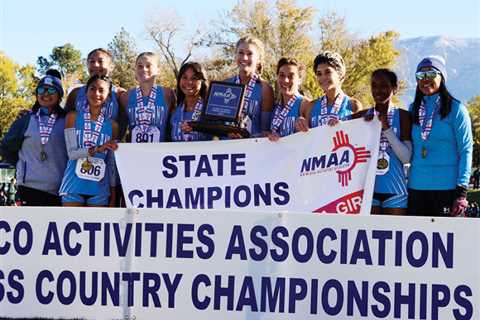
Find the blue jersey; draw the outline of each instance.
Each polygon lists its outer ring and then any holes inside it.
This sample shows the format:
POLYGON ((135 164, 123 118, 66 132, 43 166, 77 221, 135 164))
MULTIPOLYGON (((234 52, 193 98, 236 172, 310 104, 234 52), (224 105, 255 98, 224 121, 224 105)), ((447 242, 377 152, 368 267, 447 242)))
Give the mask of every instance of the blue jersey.
MULTIPOLYGON (((388 145, 386 151, 389 157, 389 169, 384 175, 378 174, 376 175, 374 191, 376 193, 383 193, 399 195, 406 195, 407 193, 406 177, 405 176, 403 164, 398 158, 390 145, 388 145)), ((393 112, 393 117, 391 127, 397 137, 400 137, 401 132, 400 117, 400 109, 394 107, 393 112)), ((368 113, 373 112, 374 108, 371 108, 368 113)))
MULTIPOLYGON (((340 121, 350 120, 353 113, 352 109, 352 105, 351 101, 349 97, 345 95, 345 96, 340 106, 337 116, 340 121)), ((310 115, 310 127, 313 128, 319 126, 322 118, 321 111, 321 105, 322 97, 316 100, 312 108, 310 115)), ((327 111, 326 116, 336 116, 332 111, 333 107, 333 103, 332 105, 327 105, 327 111)))
POLYGON ((189 133, 183 133, 181 129, 181 123, 185 121, 193 121, 193 117, 194 111, 184 111, 183 107, 179 105, 175 109, 172 114, 170 119, 171 131, 171 140, 175 142, 188 141, 202 141, 211 140, 211 135, 199 132, 193 131, 189 133))
MULTIPOLYGON (((440 112, 436 112, 434 116, 431 131, 427 139, 423 140, 421 136, 422 129, 420 125, 414 123, 412 127, 412 134, 413 152, 409 177, 409 188, 417 190, 450 190, 454 189, 458 186, 468 187, 471 169, 473 146, 473 142, 470 117, 466 108, 462 103, 454 99, 451 105, 451 111, 445 118, 441 119, 440 112)), ((430 96, 425 96, 423 99, 426 109, 426 117, 429 117, 437 106, 436 102, 438 94, 430 96)))
MULTIPOLYGON (((257 135, 262 133, 261 126, 261 120, 262 112, 261 108, 262 104, 262 86, 260 80, 257 80, 252 93, 248 102, 249 103, 245 102, 244 108, 247 110, 247 114, 251 121, 251 128, 250 133, 252 136, 257 135)), ((226 81, 231 83, 235 83, 237 77, 233 77, 226 80, 226 81)))
MULTIPOLYGON (((106 109, 105 110, 105 115, 107 119, 112 119, 118 122, 119 120, 119 110, 118 97, 115 86, 112 87, 111 95, 107 99, 104 105, 106 109)), ((78 89, 75 102, 75 109, 78 113, 83 112, 83 107, 87 98, 86 95, 86 86, 83 86, 78 89)))
MULTIPOLYGON (((159 141, 155 142, 162 142, 166 141, 166 129, 169 112, 169 108, 164 97, 163 90, 162 86, 156 86, 157 92, 155 99, 154 106, 154 111, 152 115, 151 124, 152 126, 157 128, 159 132, 160 136, 159 141)), ((136 94, 136 89, 134 89, 129 91, 127 111, 128 119, 128 126, 131 133, 138 124, 139 116, 136 94)), ((143 106, 146 107, 149 101, 149 96, 142 96, 143 106)), ((136 138, 132 136, 132 140, 134 143, 136 138)))
MULTIPOLYGON (((60 189, 60 195, 69 194, 94 195, 110 195, 110 179, 111 171, 110 169, 113 162, 113 151, 107 151, 95 154, 94 158, 102 159, 106 165, 104 178, 98 182, 83 179, 77 176, 76 171, 77 162, 81 161, 81 159, 75 160, 68 160, 67 166, 60 189)), ((99 135, 97 139, 94 143, 97 147, 112 139, 112 125, 111 120, 105 119, 99 135)), ((83 148, 84 144, 83 136, 84 130, 84 121, 83 112, 79 112, 76 117, 75 126, 78 145, 83 148)), ((95 121, 91 121, 91 126, 95 128, 95 121)))
MULTIPOLYGON (((300 109, 303 98, 304 97, 298 96, 290 110, 287 114, 278 128, 277 133, 282 137, 295 133, 295 121, 299 118, 300 114, 300 109)), ((274 124, 275 120, 279 117, 282 111, 286 107, 283 105, 277 105, 274 110, 273 115, 272 122, 270 128, 273 133, 274 124)))

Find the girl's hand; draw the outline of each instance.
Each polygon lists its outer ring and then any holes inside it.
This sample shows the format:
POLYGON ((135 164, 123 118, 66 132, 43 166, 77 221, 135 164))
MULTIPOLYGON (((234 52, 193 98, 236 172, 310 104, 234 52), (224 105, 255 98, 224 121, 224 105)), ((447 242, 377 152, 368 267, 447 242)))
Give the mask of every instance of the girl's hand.
POLYGON ((118 149, 118 145, 116 141, 112 140, 109 141, 96 148, 96 152, 103 152, 106 150, 110 150, 115 151, 118 149))
POLYGON ((182 132, 187 133, 189 133, 193 131, 192 127, 186 122, 185 121, 181 123, 180 127, 182 131, 182 132))
POLYGON ((378 118, 381 121, 382 125, 382 130, 388 130, 390 127, 388 123, 388 120, 386 115, 384 114, 380 114, 379 113, 378 118))
POLYGON ((341 122, 337 119, 333 118, 334 119, 329 119, 327 124, 330 126, 335 126, 339 124, 341 122))
POLYGON ((239 133, 228 133, 228 138, 233 139, 241 139, 244 137, 239 133))
POLYGON ((280 138, 280 136, 276 133, 268 133, 267 136, 270 141, 278 141, 280 138))
POLYGON ((298 131, 307 132, 309 129, 307 120, 303 117, 299 117, 295 122, 295 129, 298 133, 298 131))

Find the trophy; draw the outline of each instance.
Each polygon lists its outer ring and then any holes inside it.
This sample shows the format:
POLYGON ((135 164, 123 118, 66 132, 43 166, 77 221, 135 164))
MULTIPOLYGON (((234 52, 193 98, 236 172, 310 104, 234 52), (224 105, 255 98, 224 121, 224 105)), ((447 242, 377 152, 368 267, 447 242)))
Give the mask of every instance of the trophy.
POLYGON ((192 121, 188 123, 194 131, 208 133, 217 136, 224 136, 230 133, 236 133, 242 135, 242 137, 249 137, 249 132, 243 127, 243 102, 245 87, 244 85, 220 81, 211 81, 206 104, 202 110, 202 113, 199 121, 192 121))

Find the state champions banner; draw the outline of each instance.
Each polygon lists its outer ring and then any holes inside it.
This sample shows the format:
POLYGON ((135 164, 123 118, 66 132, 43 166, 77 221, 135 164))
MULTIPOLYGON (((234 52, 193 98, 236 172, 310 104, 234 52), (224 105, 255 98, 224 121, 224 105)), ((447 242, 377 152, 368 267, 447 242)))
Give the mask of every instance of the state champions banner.
POLYGON ((294 211, 305 212, 369 214, 371 205, 379 145, 380 123, 377 119, 369 122, 359 119, 339 123, 335 127, 323 126, 282 138, 276 142, 271 142, 267 138, 200 142, 144 144, 120 144, 115 154, 127 206, 131 208, 197 209, 247 210, 261 212, 274 210, 282 212, 294 211))
POLYGON ((1 207, 0 212, 0 318, 95 319, 137 320, 150 319, 230 319, 293 320, 334 319, 480 319, 480 219, 326 215, 314 215, 307 213, 252 213, 248 211, 224 213, 218 211, 178 210, 173 214, 167 210, 149 209, 61 208, 21 208, 1 207))

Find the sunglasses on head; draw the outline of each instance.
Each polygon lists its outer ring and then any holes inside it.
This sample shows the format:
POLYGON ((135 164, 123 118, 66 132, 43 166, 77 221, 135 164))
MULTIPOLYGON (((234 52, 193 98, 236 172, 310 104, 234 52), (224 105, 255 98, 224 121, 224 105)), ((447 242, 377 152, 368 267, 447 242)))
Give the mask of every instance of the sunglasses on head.
POLYGON ((57 91, 55 87, 48 86, 50 87, 41 87, 37 88, 37 94, 42 95, 46 93, 50 95, 57 93, 57 91))
POLYGON ((415 75, 417 80, 432 80, 438 76, 436 75, 438 75, 442 74, 438 71, 434 70, 428 70, 426 71, 417 71, 415 75))

